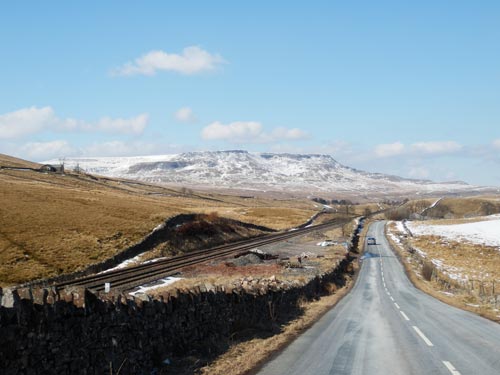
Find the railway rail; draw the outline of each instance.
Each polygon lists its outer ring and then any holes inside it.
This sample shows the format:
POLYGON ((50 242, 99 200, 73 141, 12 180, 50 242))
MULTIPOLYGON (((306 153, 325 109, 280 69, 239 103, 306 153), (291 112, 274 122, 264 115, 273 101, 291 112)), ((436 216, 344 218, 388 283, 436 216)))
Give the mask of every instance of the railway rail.
POLYGON ((347 219, 298 229, 282 233, 273 234, 262 237, 241 241, 234 243, 196 251, 166 259, 121 269, 113 270, 69 281, 58 283, 54 285, 59 291, 69 286, 82 286, 88 289, 99 292, 105 290, 105 283, 109 283, 112 289, 126 290, 170 276, 177 274, 179 270, 187 266, 203 263, 211 260, 228 257, 253 248, 278 242, 305 234, 313 231, 326 229, 330 227, 338 227, 347 223, 351 219, 347 219))

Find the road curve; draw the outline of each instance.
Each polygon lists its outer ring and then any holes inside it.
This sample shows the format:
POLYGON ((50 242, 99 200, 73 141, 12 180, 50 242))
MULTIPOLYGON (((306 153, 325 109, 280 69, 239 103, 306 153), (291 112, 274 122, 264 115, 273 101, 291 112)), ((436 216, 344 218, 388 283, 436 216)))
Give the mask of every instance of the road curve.
POLYGON ((418 290, 408 280, 400 263, 392 252, 384 235, 384 222, 375 222, 369 227, 368 236, 377 237, 377 245, 368 246, 357 281, 351 292, 334 308, 258 372, 259 375, 331 375, 346 374, 387 375, 425 374, 462 375, 470 374, 487 375, 500 375, 500 325, 468 312, 449 306, 418 290))

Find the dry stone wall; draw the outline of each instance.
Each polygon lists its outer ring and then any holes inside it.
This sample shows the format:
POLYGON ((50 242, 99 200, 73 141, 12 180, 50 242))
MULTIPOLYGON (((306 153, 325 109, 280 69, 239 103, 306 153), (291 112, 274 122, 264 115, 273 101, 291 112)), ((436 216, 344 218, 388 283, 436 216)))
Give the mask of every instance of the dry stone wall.
POLYGON ((200 354, 210 357, 222 352, 228 348, 230 338, 239 332, 250 329, 273 332, 279 330, 280 325, 301 314, 298 300, 319 298, 328 283, 343 285, 350 262, 347 258, 332 272, 314 278, 305 285, 289 283, 271 283, 267 285, 244 288, 228 289, 206 284, 194 290, 178 291, 173 294, 165 294, 153 299, 149 297, 136 298, 119 295, 103 300, 86 290, 75 289, 57 293, 51 289, 35 289, 1 290, 0 325, 0 374, 109 374, 112 367, 115 371, 123 364, 120 374, 150 374, 155 368, 159 368, 165 359, 190 354, 200 354))
MULTIPOLYGON (((194 290, 179 290, 152 298, 147 296, 133 297, 126 295, 116 295, 101 299, 86 289, 74 288, 58 292, 54 289, 29 286, 13 290, 0 288, 0 374, 10 375, 67 374, 118 374, 149 374, 153 373, 162 366, 167 358, 187 356, 191 354, 214 357, 227 349, 232 337, 248 330, 266 331, 271 334, 280 330, 280 326, 301 314, 299 301, 316 299, 331 289, 331 283, 340 286, 346 285, 346 273, 352 273, 352 258, 348 256, 330 272, 314 277, 304 285, 276 280, 265 284, 249 283, 230 289, 209 284, 202 285, 194 290)), ((353 236, 350 250, 356 252, 361 222, 353 236)))

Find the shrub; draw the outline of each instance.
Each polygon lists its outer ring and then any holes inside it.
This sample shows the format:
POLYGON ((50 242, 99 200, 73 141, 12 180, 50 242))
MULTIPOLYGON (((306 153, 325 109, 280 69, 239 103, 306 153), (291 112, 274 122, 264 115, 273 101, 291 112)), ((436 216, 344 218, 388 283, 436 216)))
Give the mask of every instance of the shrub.
POLYGON ((434 264, 430 261, 425 261, 422 267, 422 275, 425 281, 431 281, 435 268, 434 264))

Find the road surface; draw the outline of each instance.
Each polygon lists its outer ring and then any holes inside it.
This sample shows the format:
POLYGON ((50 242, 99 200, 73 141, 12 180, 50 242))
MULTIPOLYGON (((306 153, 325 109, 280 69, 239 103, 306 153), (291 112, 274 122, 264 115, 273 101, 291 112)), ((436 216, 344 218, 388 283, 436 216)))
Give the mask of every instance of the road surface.
POLYGON ((384 235, 384 222, 376 222, 369 227, 368 236, 376 237, 378 244, 367 246, 366 256, 362 264, 358 279, 352 290, 339 304, 259 371, 258 375, 319 375, 328 374, 405 375, 409 374, 478 375, 500 375, 500 325, 465 311, 449 306, 418 290, 408 280, 400 263, 390 249, 384 235))

